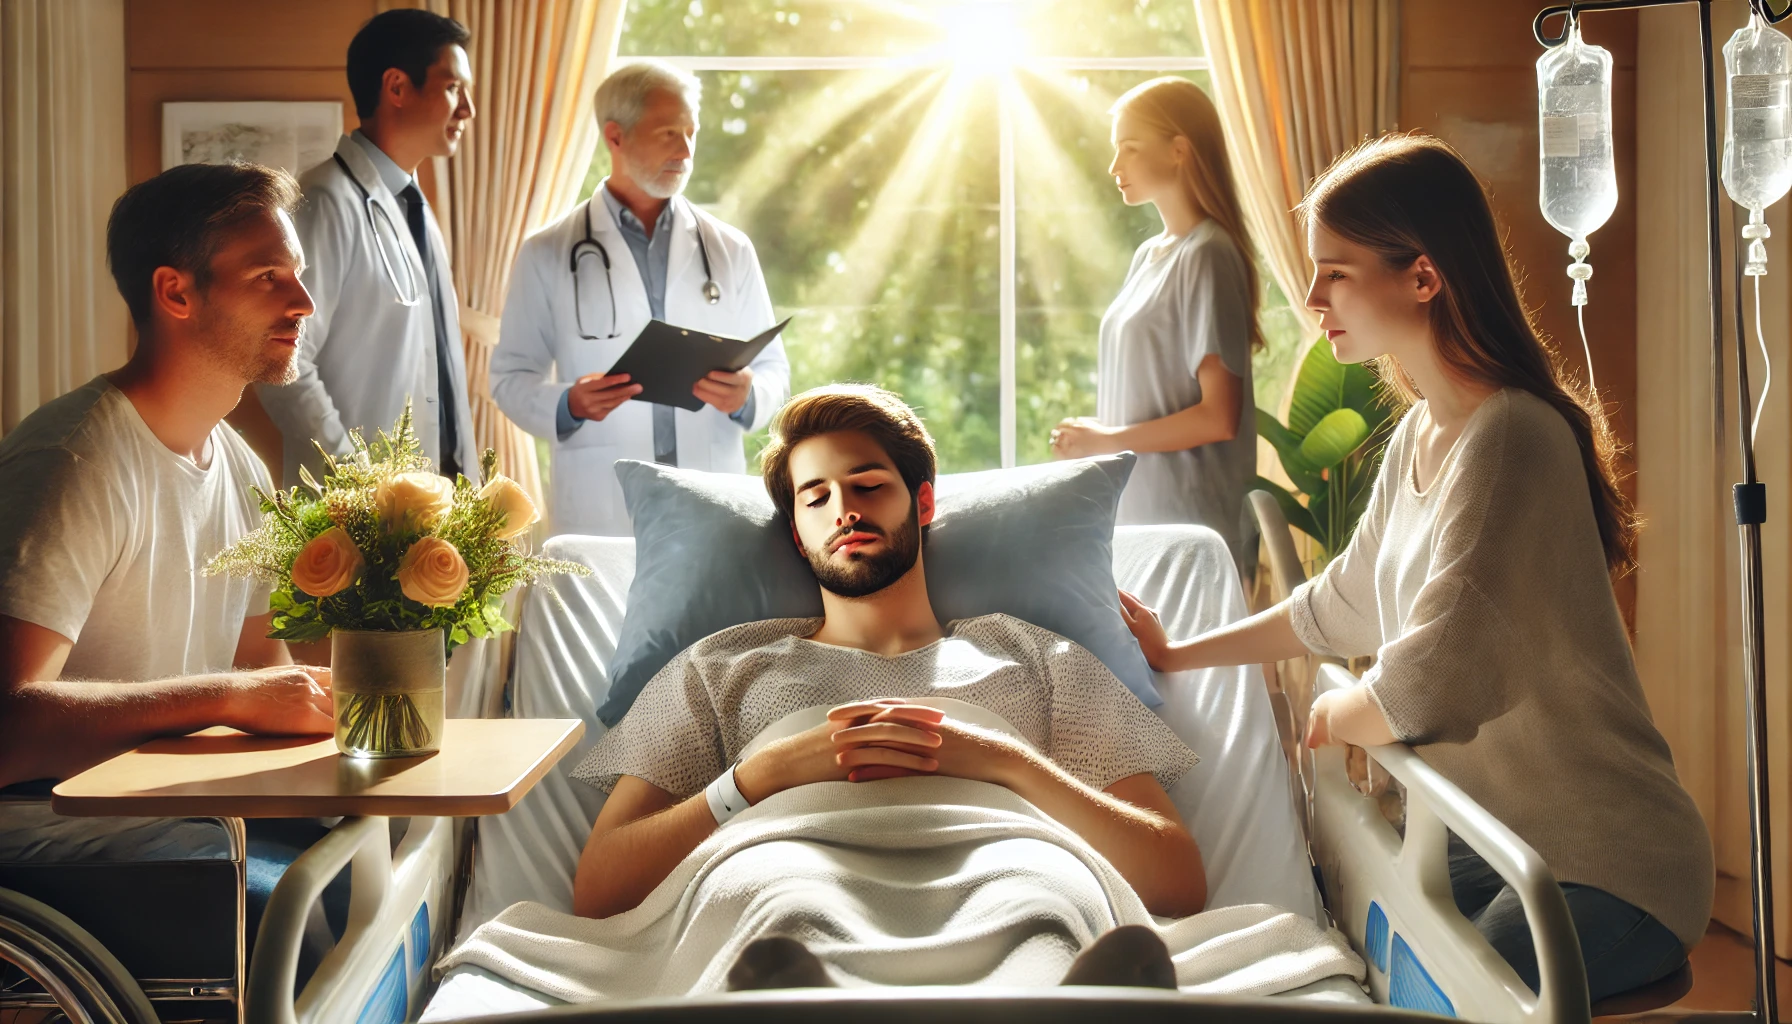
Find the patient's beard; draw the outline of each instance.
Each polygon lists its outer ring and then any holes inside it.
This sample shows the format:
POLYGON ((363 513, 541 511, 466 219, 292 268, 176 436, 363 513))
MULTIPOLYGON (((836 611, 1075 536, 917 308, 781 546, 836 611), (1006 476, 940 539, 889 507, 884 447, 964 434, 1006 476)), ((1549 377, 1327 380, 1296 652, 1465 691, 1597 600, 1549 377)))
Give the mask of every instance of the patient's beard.
POLYGON ((849 560, 845 565, 832 561, 825 545, 819 550, 807 552, 812 571, 821 587, 843 598, 861 598, 878 592, 902 578, 918 561, 921 546, 917 509, 913 507, 906 521, 891 534, 886 534, 885 550, 880 553, 849 560))

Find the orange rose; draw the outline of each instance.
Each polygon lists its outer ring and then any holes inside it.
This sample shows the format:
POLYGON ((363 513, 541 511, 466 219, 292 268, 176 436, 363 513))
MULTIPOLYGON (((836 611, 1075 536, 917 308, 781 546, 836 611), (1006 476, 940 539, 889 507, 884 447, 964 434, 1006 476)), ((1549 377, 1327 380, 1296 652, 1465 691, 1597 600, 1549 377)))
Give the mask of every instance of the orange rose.
POLYGON ((341 527, 332 527, 308 542, 296 556, 291 572, 293 584, 300 591, 315 598, 324 598, 341 592, 356 580, 364 567, 364 559, 356 544, 341 527))
POLYGON ((429 472, 413 472, 391 475, 378 485, 374 498, 382 520, 389 529, 400 528, 407 519, 416 526, 426 528, 451 508, 454 495, 454 484, 445 478, 429 472))
POLYGON ((504 524, 496 535, 503 539, 511 539, 524 533, 539 520, 539 513, 531 497, 518 483, 501 474, 496 474, 479 490, 479 495, 494 511, 504 515, 504 524))
POLYGON ((451 607, 457 604, 468 583, 469 576, 467 564, 452 543, 439 537, 425 536, 411 545, 402 558, 397 574, 402 593, 407 597, 421 604, 434 607, 451 607))

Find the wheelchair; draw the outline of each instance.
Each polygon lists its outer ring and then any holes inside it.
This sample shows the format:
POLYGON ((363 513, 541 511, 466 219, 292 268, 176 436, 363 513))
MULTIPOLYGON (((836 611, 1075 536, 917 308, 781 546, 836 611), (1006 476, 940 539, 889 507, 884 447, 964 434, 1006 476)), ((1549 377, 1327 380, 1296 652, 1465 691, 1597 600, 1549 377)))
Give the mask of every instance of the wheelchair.
MULTIPOLYGON (((0 1024, 237 1024, 244 1020, 334 1017, 345 998, 359 1005, 359 1020, 403 1022, 427 991, 427 965, 453 933, 471 854, 472 829, 441 819, 347 819, 288 869, 299 874, 298 899, 267 907, 260 939, 274 968, 252 978, 247 963, 249 841, 243 820, 234 818, 168 818, 182 839, 140 857, 124 857, 104 848, 75 859, 0 856, 0 1024), (312 907, 330 880, 347 866, 354 879, 348 927, 297 1000, 293 991, 300 936, 308 919, 317 928, 322 920, 312 907), (425 901, 449 911, 432 922, 409 905, 425 901), (401 964, 394 979, 388 959, 401 964), (386 947, 404 950, 392 958, 386 947)), ((48 784, 0 790, 0 808, 48 814, 48 784)))

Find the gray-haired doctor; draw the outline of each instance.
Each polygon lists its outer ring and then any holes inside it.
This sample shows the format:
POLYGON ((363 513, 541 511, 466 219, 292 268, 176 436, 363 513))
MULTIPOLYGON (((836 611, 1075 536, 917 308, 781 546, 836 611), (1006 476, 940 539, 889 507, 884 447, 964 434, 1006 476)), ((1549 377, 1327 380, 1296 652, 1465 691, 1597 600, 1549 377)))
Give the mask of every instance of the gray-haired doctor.
POLYGON ((741 372, 714 371, 692 390, 706 404, 697 412, 632 400, 640 385, 604 375, 651 319, 714 334, 748 339, 774 324, 773 310, 753 246, 742 232, 699 210, 681 194, 692 168, 701 84, 695 77, 660 62, 640 61, 621 67, 596 92, 595 109, 614 168, 591 199, 524 242, 514 266, 490 373, 492 394, 505 414, 529 432, 550 441, 553 532, 624 536, 633 532, 613 466, 621 458, 713 471, 745 472, 744 435, 764 426, 789 395, 789 365, 781 341, 773 341, 741 372))

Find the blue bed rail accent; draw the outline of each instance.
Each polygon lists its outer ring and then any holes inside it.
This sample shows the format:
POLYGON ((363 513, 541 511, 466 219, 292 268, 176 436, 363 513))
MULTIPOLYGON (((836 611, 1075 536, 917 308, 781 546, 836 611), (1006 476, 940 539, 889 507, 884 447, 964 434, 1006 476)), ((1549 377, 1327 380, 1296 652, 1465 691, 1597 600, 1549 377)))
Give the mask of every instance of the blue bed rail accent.
POLYGON ((1432 979, 1402 936, 1395 934, 1392 939, 1392 961, 1389 973, 1389 1001, 1391 1005, 1453 1018, 1456 1014, 1452 1003, 1432 979))
POLYGON ((399 948, 394 954, 357 1018, 357 1024, 402 1024, 406 1019, 408 1003, 407 980, 403 949, 399 948))
POLYGON ((428 904, 426 900, 419 905, 410 927, 411 972, 420 972, 429 960, 431 949, 430 921, 428 904))
POLYGON ((1388 918, 1379 903, 1372 901, 1368 910, 1365 928, 1365 938, 1366 952, 1373 966, 1383 974, 1389 971, 1388 952, 1390 933, 1388 918))

